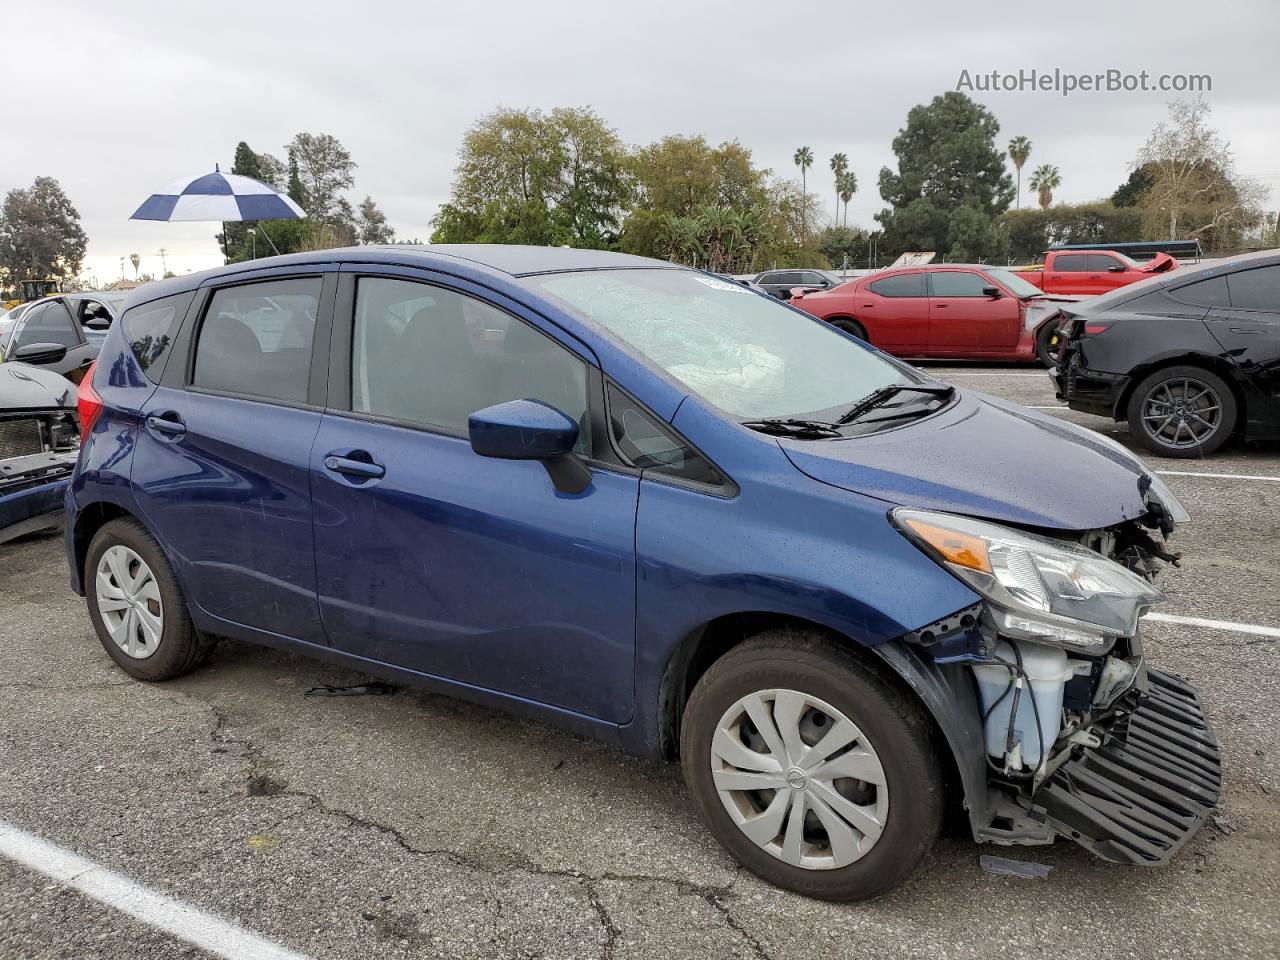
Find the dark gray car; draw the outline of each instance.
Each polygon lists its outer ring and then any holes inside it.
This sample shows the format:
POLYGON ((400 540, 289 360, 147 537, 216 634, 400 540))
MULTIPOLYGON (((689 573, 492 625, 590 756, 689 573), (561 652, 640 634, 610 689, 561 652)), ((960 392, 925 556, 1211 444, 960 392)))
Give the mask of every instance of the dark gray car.
POLYGON ((124 299, 124 294, 94 292, 57 295, 30 304, 13 324, 0 327, 0 352, 5 360, 15 360, 40 365, 52 371, 77 381, 95 357, 120 305, 124 299))
POLYGON ((838 276, 823 270, 815 269, 781 269, 765 271, 756 276, 753 282, 774 297, 785 301, 791 299, 791 289, 798 287, 827 290, 843 282, 838 276))

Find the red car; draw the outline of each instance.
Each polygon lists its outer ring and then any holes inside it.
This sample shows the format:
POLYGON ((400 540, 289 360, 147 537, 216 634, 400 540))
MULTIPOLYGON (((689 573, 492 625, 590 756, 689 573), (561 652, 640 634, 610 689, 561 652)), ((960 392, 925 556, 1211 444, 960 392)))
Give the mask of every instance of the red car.
POLYGON ((1017 271, 1018 276, 1049 294, 1080 295, 1097 295, 1178 267, 1178 261, 1166 253, 1158 253, 1151 260, 1141 264, 1118 252, 1105 250, 1048 251, 1040 269, 1017 271))
POLYGON ((1049 342, 1060 303, 1078 298, 1050 296, 1007 269, 972 265, 929 265, 879 271, 830 289, 793 296, 791 304, 892 354, 912 358, 950 358, 1040 361, 1052 367, 1049 342))

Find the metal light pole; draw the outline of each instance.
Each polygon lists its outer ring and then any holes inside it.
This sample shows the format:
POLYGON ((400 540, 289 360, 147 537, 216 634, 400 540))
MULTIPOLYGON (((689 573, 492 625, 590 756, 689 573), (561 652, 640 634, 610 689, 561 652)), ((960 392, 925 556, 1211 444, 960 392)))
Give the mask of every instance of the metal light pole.
POLYGON ((256 260, 256 228, 251 227, 246 229, 251 241, 251 259, 256 260))
POLYGON ((162 260, 162 280, 167 271, 167 267, 165 258, 166 252, 165 248, 161 248, 158 253, 162 260))

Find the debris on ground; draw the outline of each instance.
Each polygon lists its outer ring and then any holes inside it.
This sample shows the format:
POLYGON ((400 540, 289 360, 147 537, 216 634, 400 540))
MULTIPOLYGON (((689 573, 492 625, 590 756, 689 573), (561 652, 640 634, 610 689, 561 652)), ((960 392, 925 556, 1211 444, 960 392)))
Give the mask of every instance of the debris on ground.
POLYGON ((1045 879, 1053 868, 1049 865, 1015 860, 983 854, 980 858, 980 864, 984 871, 993 875, 1014 877, 1026 879, 1045 879))
POLYGON ((1235 828, 1225 817, 1219 814, 1215 814, 1211 817, 1211 821, 1216 829, 1224 835, 1229 835, 1234 832, 1235 828))
POLYGON ((372 696, 380 696, 391 695, 397 692, 398 688, 389 684, 378 682, 372 682, 363 684, 350 686, 322 686, 309 689, 304 695, 306 698, 323 697, 372 696))

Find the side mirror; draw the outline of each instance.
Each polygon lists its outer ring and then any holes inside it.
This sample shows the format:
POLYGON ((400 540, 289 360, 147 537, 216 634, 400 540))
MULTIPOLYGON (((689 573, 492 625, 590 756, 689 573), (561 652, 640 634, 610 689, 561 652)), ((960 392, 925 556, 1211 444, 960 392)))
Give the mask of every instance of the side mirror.
POLYGON ((1114 264, 1108 268, 1108 272, 1118 273, 1122 273, 1126 271, 1126 269, 1123 265, 1119 264, 1114 264))
POLYGON ((570 494, 579 494, 591 484, 591 472, 573 452, 578 436, 578 424, 566 414, 552 406, 536 400, 525 399, 510 401, 485 408, 469 416, 469 436, 472 450, 481 456, 499 459, 542 461, 557 491, 570 494))
POLYGON ((46 342, 42 343, 31 343, 21 346, 14 350, 9 359, 35 365, 46 365, 60 362, 65 359, 67 352, 67 346, 58 344, 46 342))
POLYGON ((998 287, 992 286, 985 286, 982 290, 983 295, 988 298, 997 299, 1002 297, 1002 292, 998 287))

